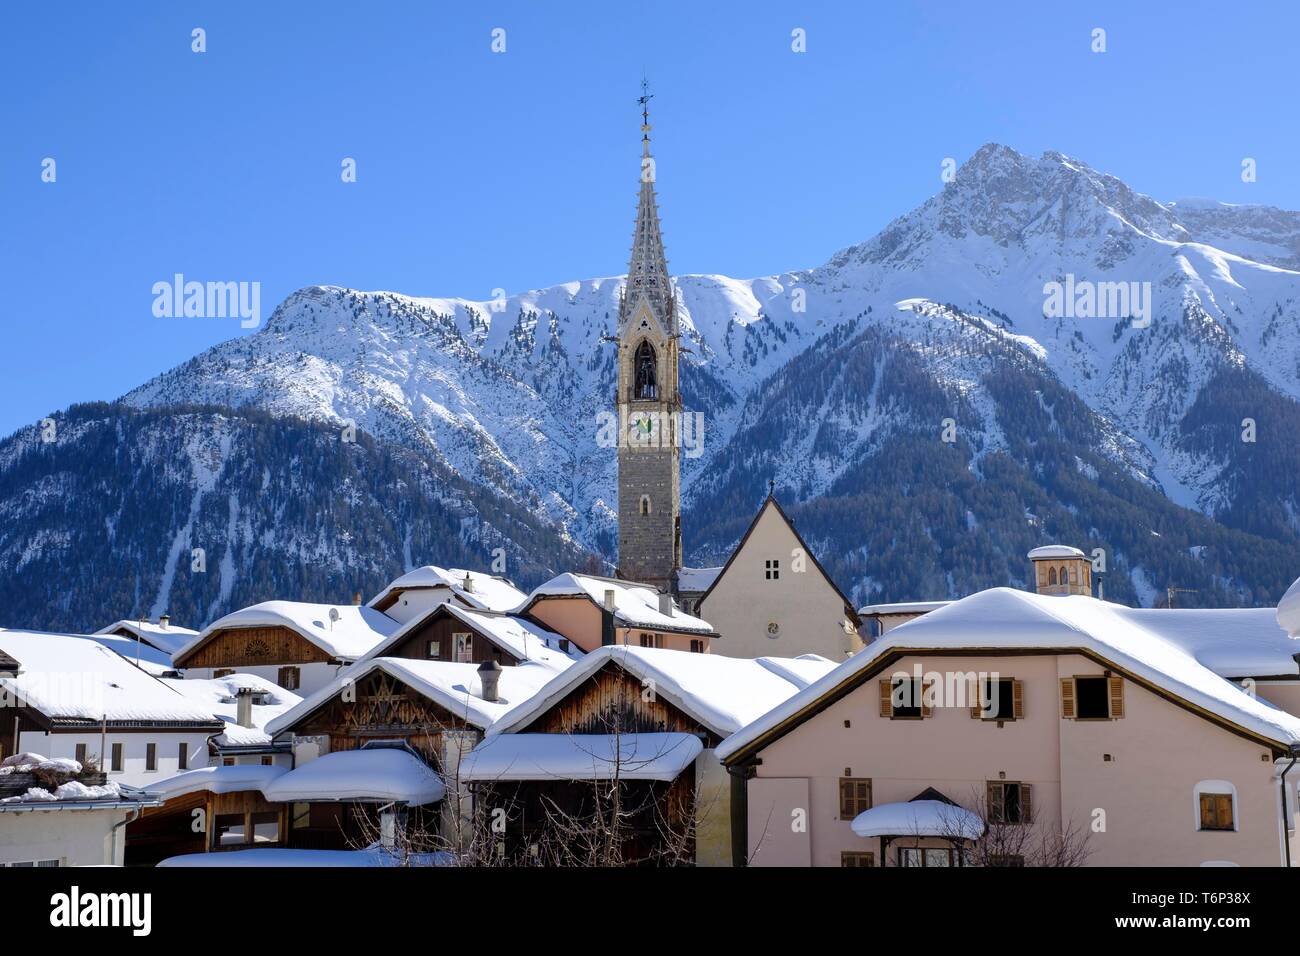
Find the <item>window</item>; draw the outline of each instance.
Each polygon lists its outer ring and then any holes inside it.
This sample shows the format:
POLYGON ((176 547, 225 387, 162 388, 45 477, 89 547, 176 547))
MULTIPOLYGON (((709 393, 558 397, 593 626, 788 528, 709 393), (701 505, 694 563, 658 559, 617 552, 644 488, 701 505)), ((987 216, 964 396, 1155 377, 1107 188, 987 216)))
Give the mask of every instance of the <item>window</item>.
POLYGON ((990 867, 1024 867, 1026 862, 1022 854, 992 854, 987 859, 986 865, 990 867))
POLYGON ((840 819, 850 821, 872 807, 872 782, 870 778, 841 777, 839 783, 840 805, 840 819))
POLYGON ((178 770, 183 771, 188 769, 188 746, 187 742, 180 742, 178 745, 178 770))
POLYGON ((898 677, 879 680, 880 700, 880 716, 892 719, 918 719, 931 716, 932 710, 926 695, 931 686, 915 678, 898 677))
POLYGON ((1196 799, 1197 829, 1203 831, 1236 831, 1235 816, 1236 788, 1231 782, 1223 780, 1204 780, 1197 783, 1194 789, 1194 795, 1196 799))
POLYGON ((60 866, 60 860, 56 859, 45 859, 47 860, 24 861, 16 862, 0 863, 0 867, 23 868, 56 868, 60 866))
POLYGON ((850 851, 843 851, 841 854, 841 867, 875 867, 874 852, 850 851))
POLYGON ((634 361, 634 400, 653 400, 657 398, 656 354, 654 349, 648 341, 643 341, 636 351, 634 361))
POLYGON ((236 814, 216 814, 213 832, 213 847, 224 847, 245 844, 246 840, 245 814, 238 813, 236 814))
POLYGON ((704 653, 705 649, 705 643, 703 640, 693 639, 690 642, 690 651, 693 653, 704 653))
POLYGON ((664 648, 664 635, 657 633, 640 632, 639 641, 640 646, 645 647, 660 648, 664 648))
POLYGON ((1048 571, 1048 586, 1054 586, 1057 584, 1057 576, 1055 567, 1050 567, 1048 571))
POLYGON ((775 559, 770 559, 765 561, 765 580, 774 580, 779 579, 779 560, 775 559))
POLYGON ((650 515, 652 512, 652 505, 650 495, 644 494, 640 497, 639 508, 640 515, 650 515))
POLYGON ((273 763, 273 757, 269 755, 263 755, 260 761, 262 766, 271 766, 273 763))
POLYGON ((426 654, 429 659, 439 659, 441 656, 441 641, 437 639, 432 639, 427 642, 426 649, 426 654))
POLYGON ((278 811, 271 811, 267 812, 258 812, 250 814, 251 831, 253 843, 274 843, 280 841, 279 826, 280 815, 278 811))
POLYGON ((453 636, 453 642, 456 649, 456 655, 455 659, 460 662, 473 663, 473 641, 471 633, 455 633, 453 636))
POLYGON ((309 828, 311 821, 311 807, 310 803, 293 803, 291 809, 291 827, 295 829, 309 828))
POLYGON ((218 679, 233 675, 236 672, 231 668, 219 668, 213 671, 213 678, 218 679))
POLYGON ((84 769, 87 762, 87 744, 77 744, 75 748, 75 760, 83 766, 84 769))
POLYGON ((1026 824, 1032 822, 1031 785, 1019 782, 1001 781, 991 781, 987 783, 988 816, 989 822, 999 824, 1026 824))
POLYGON ((111 772, 122 772, 123 768, 123 744, 119 743, 115 743, 111 745, 111 772))
POLYGON ((154 743, 146 743, 146 759, 145 770, 151 772, 157 770, 157 745, 154 743))
POLYGON ((1124 716, 1123 678, 1094 675, 1061 679, 1062 717, 1069 719, 1092 720, 1116 719, 1124 716))
POLYGON ((234 757, 223 757, 223 766, 234 766, 236 762, 234 757))
POLYGON ((986 678, 978 682, 979 699, 972 701, 971 717, 995 721, 1006 721, 1023 719, 1023 681, 1006 678, 994 679, 986 678))
POLYGON ((277 683, 286 690, 297 690, 300 686, 301 681, 300 676, 300 668, 296 666, 287 666, 278 668, 278 676, 277 683))
POLYGON ((952 848, 912 848, 900 847, 897 852, 897 862, 900 867, 950 867, 961 865, 964 861, 959 860, 957 855, 952 848))

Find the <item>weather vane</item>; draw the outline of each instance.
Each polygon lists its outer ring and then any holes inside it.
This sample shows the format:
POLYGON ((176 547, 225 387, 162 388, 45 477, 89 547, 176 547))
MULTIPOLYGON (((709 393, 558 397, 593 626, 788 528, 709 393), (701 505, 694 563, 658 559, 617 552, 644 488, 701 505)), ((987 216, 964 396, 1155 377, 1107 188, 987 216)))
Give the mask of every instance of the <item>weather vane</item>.
POLYGON ((649 91, 648 79, 643 77, 641 84, 642 93, 637 102, 642 106, 643 122, 641 129, 643 133, 643 140, 648 141, 648 134, 651 129, 648 119, 648 101, 654 96, 649 91))

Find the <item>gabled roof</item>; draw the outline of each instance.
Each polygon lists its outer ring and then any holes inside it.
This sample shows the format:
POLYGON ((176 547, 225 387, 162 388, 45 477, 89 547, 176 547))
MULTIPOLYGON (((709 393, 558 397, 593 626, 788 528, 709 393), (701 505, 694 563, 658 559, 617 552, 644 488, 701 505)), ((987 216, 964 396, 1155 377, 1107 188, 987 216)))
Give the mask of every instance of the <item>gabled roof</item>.
POLYGON ((254 627, 284 627, 295 632, 333 658, 349 661, 359 658, 398 628, 399 623, 381 612, 369 608, 350 605, 332 605, 273 600, 257 604, 228 614, 209 625, 195 639, 174 655, 176 666, 184 667, 183 661, 223 630, 254 627), (338 621, 330 621, 330 611, 338 612, 338 621))
POLYGON ((378 657, 349 666, 329 684, 315 692, 289 711, 273 719, 267 724, 266 731, 273 737, 291 728, 339 695, 346 683, 355 683, 376 670, 381 670, 454 715, 481 729, 486 729, 512 709, 530 698, 556 675, 555 669, 531 662, 501 668, 498 686, 499 701, 484 701, 476 664, 444 661, 378 657))
POLYGON ((522 729, 609 663, 616 664, 640 681, 654 681, 655 693, 719 736, 731 734, 833 669, 834 662, 813 654, 791 659, 779 658, 740 659, 715 655, 617 644, 596 649, 556 677, 527 702, 512 711, 489 730, 489 735, 522 729))
POLYGON ((604 607, 605 591, 612 591, 614 596, 614 618, 617 626, 714 636, 716 632, 707 621, 686 613, 675 607, 671 616, 659 611, 659 590, 648 585, 616 579, 576 573, 562 573, 536 588, 517 612, 525 613, 539 600, 550 597, 583 596, 599 607, 604 607))
POLYGON ((411 633, 442 615, 454 617, 518 659, 534 661, 554 669, 562 669, 583 655, 581 650, 560 635, 524 618, 502 613, 464 608, 452 603, 442 603, 431 608, 425 613, 405 623, 360 658, 357 663, 384 655, 411 633), (561 649, 567 644, 568 650, 561 649))
POLYGON ((219 731, 222 725, 209 710, 200 707, 96 640, 77 635, 6 630, 0 632, 0 649, 20 662, 21 669, 15 677, 0 677, 0 685, 53 724, 63 726, 100 725, 105 719, 110 725, 133 722, 219 731))
POLYGON ((165 628, 158 622, 122 619, 111 624, 95 632, 96 635, 111 635, 123 630, 168 655, 172 655, 191 642, 198 636, 199 632, 194 630, 169 624, 165 628))
POLYGON ((454 593, 467 607, 504 612, 512 610, 525 600, 526 595, 504 577, 463 569, 446 569, 430 565, 413 569, 392 581, 368 603, 368 607, 383 609, 390 605, 402 591, 445 588, 454 593), (471 579, 472 591, 464 588, 467 575, 471 579))
POLYGON ((717 753, 727 763, 755 752, 857 688, 900 656, 953 653, 1078 653, 1091 658, 1219 725, 1284 750, 1300 742, 1300 719, 1250 695, 1211 669, 1197 657, 1211 658, 1233 640, 1231 633, 1220 632, 1218 648, 1206 641, 1200 625, 1186 626, 1195 618, 1153 618, 1154 612, 1132 609, 1080 595, 1048 596, 1007 588, 984 590, 900 625, 819 680, 723 742, 717 753))
POLYGON ((675 573, 678 592, 687 594, 703 592, 709 589, 723 569, 721 566, 702 568, 679 567, 675 573))
POLYGON ((134 665, 157 677, 169 672, 175 672, 171 654, 136 638, 111 633, 90 635, 69 635, 98 643, 114 651, 134 665))
POLYGON ((805 555, 811 559, 813 565, 844 603, 846 615, 857 627, 861 622, 858 613, 852 603, 822 566, 813 551, 804 540, 795 525, 784 511, 773 494, 769 494, 756 513, 745 533, 720 571, 715 577, 699 600, 697 606, 702 606, 719 582, 726 576, 727 572, 748 541, 768 507, 773 507, 792 533, 805 555))
POLYGON ((624 780, 673 780, 698 757, 703 748, 698 735, 685 733, 650 732, 614 734, 505 733, 486 737, 462 761, 458 775, 461 781, 490 782, 550 780, 608 780, 614 777, 624 780))

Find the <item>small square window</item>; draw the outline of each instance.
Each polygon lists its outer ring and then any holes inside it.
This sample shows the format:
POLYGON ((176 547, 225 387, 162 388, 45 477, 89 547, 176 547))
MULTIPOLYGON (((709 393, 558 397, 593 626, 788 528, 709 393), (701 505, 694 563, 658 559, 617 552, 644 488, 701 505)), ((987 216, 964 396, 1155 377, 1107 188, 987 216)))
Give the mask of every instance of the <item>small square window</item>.
POLYGON ((427 642, 426 649, 426 654, 428 659, 435 660, 441 658, 442 653, 441 646, 441 641, 437 639, 432 639, 427 642))
POLYGON ((1230 831, 1235 829, 1235 825, 1233 809, 1233 799, 1231 793, 1213 793, 1205 792, 1199 794, 1200 822, 1200 830, 1230 831))
POLYGON ((779 579, 779 560, 773 559, 765 560, 765 579, 770 580, 774 580, 779 579))

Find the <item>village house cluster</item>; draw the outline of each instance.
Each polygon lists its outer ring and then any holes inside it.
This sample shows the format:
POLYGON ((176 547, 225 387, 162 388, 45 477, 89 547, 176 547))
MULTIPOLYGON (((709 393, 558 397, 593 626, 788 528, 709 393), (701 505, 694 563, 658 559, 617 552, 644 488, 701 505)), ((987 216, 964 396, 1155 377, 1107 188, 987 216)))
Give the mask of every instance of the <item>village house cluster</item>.
MULTIPOLYGON (((683 566, 679 440, 666 440, 618 442, 618 567, 613 577, 564 571, 525 593, 502 575, 432 566, 413 568, 370 597, 337 604, 274 599, 234 611, 193 632, 168 621, 117 621, 90 635, 0 629, 0 865, 868 866, 1290 865, 1295 856, 1300 740, 1300 581, 1275 609, 1134 609, 1096 598, 1091 564, 1079 549, 1050 543, 1027 554, 1027 588, 997 587, 953 600, 854 606, 825 571, 771 489, 724 566, 683 566)), ((642 176, 629 276, 618 314, 616 419, 640 431, 681 422, 677 304, 665 259, 652 176, 642 176)), ((648 112, 643 109, 643 169, 651 169, 648 112)))

